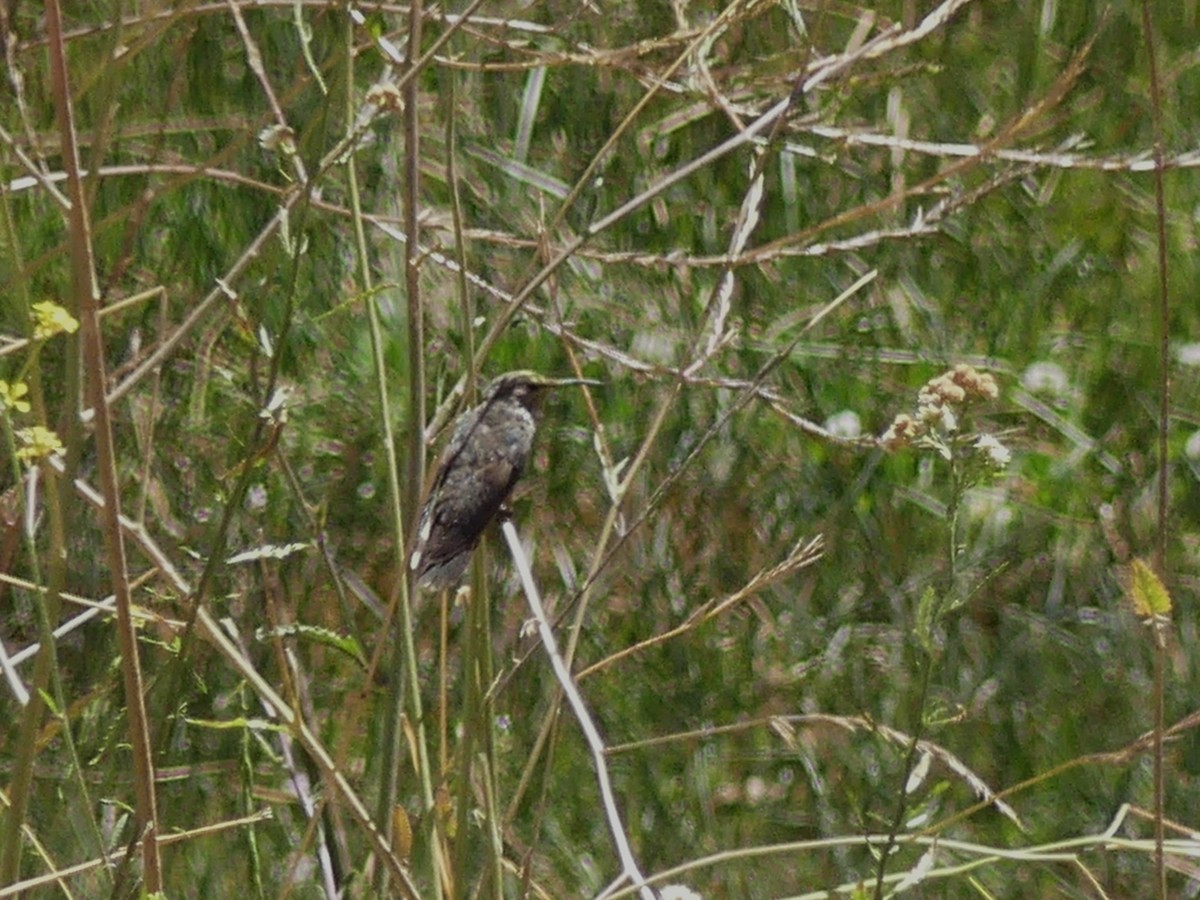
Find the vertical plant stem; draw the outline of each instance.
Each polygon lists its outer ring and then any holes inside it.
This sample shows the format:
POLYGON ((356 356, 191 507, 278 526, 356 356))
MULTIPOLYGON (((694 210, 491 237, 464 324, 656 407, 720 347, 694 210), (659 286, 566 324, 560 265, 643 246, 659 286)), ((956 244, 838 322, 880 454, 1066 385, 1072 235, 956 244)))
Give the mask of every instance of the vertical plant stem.
POLYGON ((469 407, 475 404, 476 373, 473 369, 475 354, 474 324, 475 316, 473 300, 467 280, 467 261, 465 241, 463 235, 463 219, 456 159, 457 147, 457 72, 451 68, 446 71, 447 96, 446 123, 446 138, 447 152, 446 175, 450 191, 452 220, 455 239, 455 258, 458 265, 457 286, 462 314, 463 346, 463 359, 473 368, 469 371, 466 385, 465 404, 469 407))
POLYGON ((408 78, 404 88, 404 120, 405 146, 404 179, 405 266, 408 338, 408 369, 412 425, 410 436, 405 506, 410 522, 415 522, 424 482, 424 426, 426 418, 425 395, 423 305, 421 296, 419 260, 420 252, 420 142, 419 93, 413 69, 421 48, 423 9, 421 0, 414 0, 410 8, 409 31, 404 75, 408 78))
MULTIPOLYGON (((0 817, 7 827, 0 827, 0 884, 12 883, 19 875, 22 843, 22 830, 32 785, 33 766, 38 750, 37 736, 45 716, 44 690, 51 690, 63 723, 62 733, 80 793, 80 802, 99 853, 104 856, 105 848, 73 738, 59 669, 53 623, 57 621, 67 574, 67 523, 72 511, 72 491, 60 492, 57 475, 48 465, 43 467, 42 489, 49 534, 49 552, 40 559, 34 533, 24 529, 32 581, 37 585, 46 584, 45 592, 34 595, 39 632, 40 649, 35 663, 28 703, 22 711, 10 783, 11 809, 0 817)), ((24 270, 20 241, 5 185, 0 184, 0 220, 3 224, 4 244, 14 271, 24 270)), ((43 391, 36 344, 25 366, 36 421, 49 422, 43 391)), ((62 382, 65 397, 77 397, 78 343, 67 341, 62 382)), ((75 404, 67 403, 58 432, 67 444, 68 465, 79 458, 79 428, 64 436, 61 424, 78 422, 75 404)), ((3 411, 6 448, 14 462, 12 484, 21 484, 22 472, 16 463, 11 421, 3 411)), ((31 310, 28 281, 19 279, 11 296, 19 309, 31 310)), ((64 480, 68 484, 74 479, 68 475, 64 480)), ((111 885, 111 870, 106 870, 111 885)))
MULTIPOLYGON (((474 805, 476 777, 474 770, 477 748, 487 745, 488 720, 484 695, 488 687, 490 629, 486 593, 473 593, 468 609, 462 655, 462 682, 461 733, 458 738, 454 779, 457 789, 455 797, 456 823, 452 855, 452 876, 455 880, 455 889, 452 894, 465 894, 472 861, 478 859, 475 829, 472 825, 471 815, 474 805)), ((474 583, 477 587, 483 584, 476 571, 474 583)), ((472 564, 477 570, 480 563, 476 561, 472 564)))
MULTIPOLYGON (((464 696, 461 741, 458 750, 457 838, 454 847, 454 874, 461 880, 465 875, 475 832, 469 821, 474 781, 473 770, 477 756, 483 793, 493 801, 487 807, 489 834, 498 835, 501 824, 496 816, 495 744, 492 738, 493 709, 490 691, 494 668, 491 652, 490 608, 488 604, 482 554, 475 554, 473 588, 466 632, 462 671, 464 696)), ((445 71, 447 164, 446 175, 450 191, 458 290, 463 346, 462 358, 467 364, 464 403, 468 408, 476 403, 477 372, 475 368, 474 305, 467 279, 467 260, 456 158, 457 138, 457 72, 452 68, 445 71)), ((502 847, 497 839, 486 844, 493 896, 502 897, 502 847)), ((442 652, 442 714, 441 727, 444 745, 446 738, 445 664, 447 648, 443 639, 442 652)))
MULTIPOLYGON (((1150 81, 1150 105, 1152 113, 1158 278, 1157 319, 1159 354, 1158 493, 1158 516, 1154 568, 1165 583, 1169 504, 1168 491, 1168 436, 1170 408, 1169 326, 1170 306, 1169 300, 1163 145, 1161 108, 1162 97, 1158 71, 1152 18, 1148 0, 1143 0, 1141 7, 1150 81)), ((1155 858, 1157 893, 1161 899, 1167 896, 1166 870, 1164 850, 1164 763, 1163 734, 1165 711, 1164 691, 1163 639, 1156 622, 1155 627, 1154 768, 1155 858)))
POLYGON ((1158 897, 1163 900, 1168 896, 1167 887, 1164 843, 1165 839, 1164 780, 1165 677, 1166 625, 1156 616, 1153 621, 1154 683, 1154 723, 1153 727, 1154 741, 1153 754, 1154 766, 1155 860, 1158 897))
MULTIPOLYGON (((404 153, 403 215, 406 238, 404 249, 404 277, 406 297, 409 424, 404 510, 410 523, 417 523, 425 472, 424 428, 426 419, 425 394, 423 306, 420 288, 419 254, 420 250, 420 133, 418 68, 422 45, 423 7, 421 0, 414 0, 410 7, 407 42, 402 77, 407 79, 403 89, 404 153)), ((393 656, 393 684, 407 684, 409 715, 417 736, 418 764, 422 781, 430 868, 430 882, 434 897, 442 897, 442 857, 433 790, 417 669, 410 599, 411 580, 401 542, 397 582, 401 591, 401 615, 394 619, 394 645, 404 651, 393 656)), ((403 751, 399 740, 390 744, 388 787, 394 798, 403 751)), ((406 699, 398 690, 393 707, 391 727, 399 729, 406 699)))
POLYGON ((80 168, 66 64, 61 12, 58 0, 49 0, 45 6, 53 93, 71 204, 69 217, 70 245, 74 291, 78 305, 88 390, 94 410, 97 462, 105 505, 101 515, 116 606, 118 634, 134 772, 136 800, 135 828, 142 843, 143 876, 146 893, 163 891, 158 839, 158 826, 151 744, 143 697, 143 682, 139 659, 137 636, 131 613, 132 598, 128 579, 123 533, 120 526, 120 492, 110 412, 106 392, 106 376, 99 318, 99 302, 85 192, 80 168))
MULTIPOLYGON (((22 710, 11 783, 9 809, 0 817, 3 846, 0 850, 0 885, 13 883, 19 878, 22 843, 22 831, 31 791, 34 764, 39 748, 38 736, 45 716, 45 692, 54 697, 56 712, 62 723, 61 731, 90 831, 102 856, 106 851, 68 719, 68 708, 60 674, 53 622, 57 618, 65 574, 65 538, 61 528, 61 506, 53 469, 44 463, 46 506, 50 511, 51 529, 50 579, 45 591, 34 591, 34 598, 40 645, 35 662, 29 699, 22 710)), ((9 459, 13 460, 14 484, 22 483, 11 422, 5 410, 0 410, 0 422, 9 459)), ((44 583, 33 529, 23 529, 33 584, 44 583)), ((109 885, 112 881, 112 871, 106 868, 109 885)), ((29 502, 33 502, 32 488, 29 502)))
MULTIPOLYGON (((405 510, 411 522, 422 489, 424 458, 424 383, 421 356, 423 341, 418 293, 414 293, 417 212, 410 182, 406 179, 406 223, 405 268, 409 299, 409 395, 412 418, 409 446, 408 484, 400 486, 394 431, 391 425, 387 370, 382 329, 377 302, 371 287, 371 276, 354 155, 348 155, 347 169, 358 267, 366 296, 380 422, 384 440, 392 513, 392 527, 399 598, 399 616, 395 616, 395 598, 388 619, 392 627, 393 647, 401 651, 393 653, 392 701, 384 725, 384 758, 376 818, 390 842, 393 838, 393 810, 398 798, 398 780, 403 757, 402 724, 406 702, 416 739, 417 763, 424 812, 434 808, 433 786, 416 665, 412 615, 406 565, 405 510), (413 358, 417 361, 414 375, 413 358)), ((354 58, 354 18, 346 20, 346 102, 347 142, 352 141, 355 117, 354 58)), ((441 897, 441 854, 433 830, 436 826, 436 816, 426 815, 424 820, 430 823, 430 879, 435 897, 441 897)), ((408 110, 415 112, 417 98, 410 72, 405 71, 406 137, 409 129, 408 110)), ((420 8, 413 8, 417 32, 411 35, 407 58, 411 60, 420 47, 420 8)), ((386 891, 387 870, 380 870, 380 891, 386 891)))
MULTIPOLYGON (((896 839, 903 825, 908 808, 909 781, 916 765, 920 742, 923 738, 926 718, 925 712, 937 657, 932 648, 932 641, 937 639, 931 635, 919 642, 922 668, 919 687, 912 714, 911 737, 905 756, 903 767, 903 783, 897 803, 878 862, 874 895, 877 900, 883 899, 888 858, 896 845, 896 839)), ((952 436, 949 441, 950 454, 949 463, 950 490, 946 514, 948 545, 947 573, 945 582, 938 596, 931 601, 934 605, 929 628, 935 629, 943 614, 957 603, 958 567, 959 544, 958 529, 961 499, 967 485, 957 444, 952 436)))
MULTIPOLYGON (((361 283, 367 296, 366 305, 374 366, 377 396, 392 507, 392 530, 396 556, 396 572, 404 573, 404 520, 401 504, 402 493, 396 459, 396 445, 390 417, 390 405, 384 343, 376 298, 372 296, 365 236, 363 232, 357 178, 353 156, 347 164, 361 283)), ((413 682, 414 673, 410 672, 392 684, 394 704, 384 726, 386 755, 376 818, 391 840, 392 809, 396 801, 398 769, 402 748, 400 721, 403 711, 405 685, 413 682)), ((402 625, 411 621, 407 593, 401 584, 401 615, 389 619, 402 625)), ((432 803, 432 790, 426 764, 421 766, 427 807, 432 803)), ((424 750, 424 738, 420 726, 420 699, 417 695, 415 716, 420 735, 419 747, 424 750)), ((411 645, 397 659, 412 659, 411 645)), ((386 869, 379 874, 386 878, 386 869)))
POLYGON ((12 884, 19 878, 22 843, 22 827, 28 807, 37 742, 37 737, 45 712, 45 703, 42 692, 50 679, 50 670, 55 663, 51 643, 42 638, 40 650, 34 662, 33 678, 29 701, 22 711, 10 781, 8 785, 9 804, 0 820, 4 826, 0 831, 0 840, 4 841, 0 860, 0 884, 12 884))
POLYGON ((897 838, 908 810, 909 778, 916 764, 919 744, 923 737, 925 716, 924 712, 932 679, 933 659, 923 651, 921 652, 922 666, 920 685, 914 707, 915 720, 912 727, 912 734, 905 756, 903 768, 903 776, 904 782, 901 787, 899 798, 888 829, 887 838, 881 850, 876 871, 875 898, 881 900, 884 896, 884 884, 887 868, 887 860, 896 846, 897 838))
POLYGON ((947 511, 949 545, 948 550, 948 572, 944 595, 938 604, 944 608, 947 597, 953 602, 958 580, 958 568, 957 563, 959 551, 958 530, 961 494, 963 490, 961 467, 957 454, 952 450, 950 462, 951 488, 947 511))

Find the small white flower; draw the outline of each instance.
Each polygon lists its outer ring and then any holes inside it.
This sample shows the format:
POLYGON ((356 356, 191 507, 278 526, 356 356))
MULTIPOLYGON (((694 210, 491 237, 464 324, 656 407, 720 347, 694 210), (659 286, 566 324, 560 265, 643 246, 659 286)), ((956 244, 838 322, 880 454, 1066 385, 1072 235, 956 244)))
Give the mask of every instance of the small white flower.
POLYGON ((259 144, 266 152, 294 155, 297 150, 294 133, 290 127, 276 124, 263 128, 258 135, 259 144))
POLYGON ((825 430, 836 437, 853 440, 861 436, 862 432, 861 420, 858 414, 851 410, 842 410, 830 416, 824 424, 825 430))
POLYGON ((266 487, 261 484, 255 484, 250 486, 247 492, 245 500, 245 505, 248 511, 257 512, 263 510, 267 506, 268 498, 268 493, 266 487))
POLYGON ((934 866, 937 849, 936 838, 935 843, 922 856, 917 863, 893 889, 893 894, 898 894, 908 890, 924 881, 934 866))
POLYGON ((767 789, 766 782, 760 776, 751 776, 746 781, 744 788, 746 801, 753 806, 757 805, 765 799, 767 795, 767 789))
POLYGON ((939 401, 935 398, 926 397, 924 402, 917 407, 917 419, 924 422, 932 428, 937 428, 946 434, 959 430, 959 418, 955 414, 949 403, 939 401))
POLYGON ((917 420, 925 424, 930 425, 940 422, 942 415, 942 405, 932 402, 923 402, 918 405, 917 414, 917 420))
POLYGON ((288 419, 287 410, 292 391, 288 386, 279 386, 274 391, 266 406, 258 412, 260 418, 280 424, 286 423, 288 419))
POLYGON ((1177 360, 1181 365, 1190 366, 1200 366, 1200 343, 1193 342, 1180 345, 1175 348, 1175 355, 1177 360))
POLYGON ((1060 398, 1068 394, 1070 389, 1069 379, 1065 370, 1055 362, 1034 362, 1028 366, 1021 375, 1021 383, 1026 390, 1036 394, 1045 394, 1060 398))
POLYGON ((949 405, 939 405, 934 402, 919 406, 917 419, 931 427, 949 433, 956 431, 958 426, 957 416, 949 405))
POLYGON ((919 757, 917 763, 913 768, 909 775, 905 788, 905 793, 910 794, 917 790, 924 782, 930 770, 933 759, 932 753, 922 752, 919 757))
POLYGON ((389 82, 379 82, 367 90, 366 97, 366 102, 375 106, 393 113, 400 113, 403 109, 403 100, 399 89, 393 84, 389 82))
POLYGON ((975 448, 985 453, 991 463, 998 468, 1004 468, 1011 460, 1011 451, 1000 442, 995 436, 988 434, 982 434, 975 443, 975 448))
POLYGON ((1192 433, 1187 439, 1185 445, 1185 453, 1188 458, 1194 460, 1200 460, 1200 429, 1192 433))

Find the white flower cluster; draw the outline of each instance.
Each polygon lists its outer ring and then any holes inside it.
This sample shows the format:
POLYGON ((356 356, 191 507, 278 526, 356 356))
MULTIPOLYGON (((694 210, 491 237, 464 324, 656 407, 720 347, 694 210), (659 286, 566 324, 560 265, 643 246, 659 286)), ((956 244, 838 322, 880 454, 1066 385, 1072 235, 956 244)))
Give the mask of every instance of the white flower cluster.
MULTIPOLYGON (((959 411, 972 401, 995 400, 999 395, 999 387, 991 373, 980 372, 970 365, 961 364, 927 382, 918 393, 916 415, 899 414, 879 439, 880 446, 892 451, 920 442, 941 449, 947 457, 950 449, 945 442, 959 430, 959 411)), ((994 467, 1003 468, 1011 461, 1011 452, 994 435, 984 434, 973 445, 994 467)))

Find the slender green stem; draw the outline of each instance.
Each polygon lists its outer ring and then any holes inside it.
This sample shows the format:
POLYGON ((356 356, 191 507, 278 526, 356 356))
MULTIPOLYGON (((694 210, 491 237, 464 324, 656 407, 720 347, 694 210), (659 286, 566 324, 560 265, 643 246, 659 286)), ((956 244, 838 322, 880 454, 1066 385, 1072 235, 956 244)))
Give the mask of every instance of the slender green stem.
POLYGON ((962 479, 961 464, 956 446, 952 443, 951 457, 949 462, 951 487, 947 510, 947 526, 949 543, 948 552, 948 573, 943 595, 939 600, 939 607, 943 607, 948 599, 952 604, 955 599, 954 593, 958 584, 959 536, 959 519, 961 495, 964 488, 962 479))
POLYGON ((923 737, 925 720, 925 708, 929 693, 934 665, 933 658, 921 651, 920 655, 922 668, 919 687, 913 710, 914 721, 911 730, 911 739, 906 751, 903 768, 903 782, 887 833, 887 839, 880 851, 876 872, 875 899, 883 899, 888 859, 897 845, 897 839, 908 811, 909 779, 916 765, 920 741, 923 737))
MULTIPOLYGON (((377 303, 372 291, 372 280, 362 216, 360 195, 354 156, 347 157, 347 174, 360 282, 367 297, 366 310, 370 336, 375 379, 377 406, 388 476, 392 532, 396 556, 395 565, 398 572, 404 571, 404 517, 402 507, 403 490, 398 471, 395 437, 391 422, 389 393, 383 333, 377 303)), ((410 662, 410 667, 400 671, 401 678, 392 684, 392 703, 384 722, 384 760, 381 768, 382 780, 375 816, 390 841, 393 820, 391 814, 398 792, 398 769, 402 755, 402 721, 406 685, 413 685, 414 720, 417 726, 423 799, 426 809, 433 808, 432 781, 429 775, 419 695, 416 691, 416 678, 413 646, 409 637, 399 660, 410 662)), ((398 636, 411 635, 411 615, 407 592, 401 588, 398 636)), ((347 123, 353 123, 353 52, 347 52, 347 123)), ((352 48, 354 28, 347 23, 347 45, 352 48)), ((379 877, 386 880, 388 872, 381 866, 379 877)))
MULTIPOLYGON (((919 657, 922 669, 912 714, 911 737, 905 755, 903 767, 903 782, 878 861, 874 895, 877 900, 883 900, 888 859, 897 844, 897 838, 903 826, 909 805, 909 781, 917 763, 920 743, 924 736, 927 715, 926 711, 937 655, 932 649, 932 641, 937 638, 932 635, 920 642, 919 657)), ((935 630, 947 611, 957 605, 956 594, 958 584, 959 544, 959 518, 962 496, 966 488, 966 478, 958 441, 952 436, 947 440, 950 490, 947 505, 946 522, 948 543, 947 554, 947 572, 944 585, 932 602, 934 607, 929 619, 929 627, 935 630)))
MULTIPOLYGON (((0 884, 12 883, 19 873, 22 830, 32 788, 33 765, 38 749, 38 735, 46 710, 45 692, 48 688, 56 706, 55 713, 62 723, 61 730, 89 828, 101 856, 106 856, 107 852, 83 774, 83 769, 73 737, 57 654, 57 645, 52 623, 57 619, 64 569, 61 558, 55 559, 52 553, 50 582, 44 591, 35 591, 33 599, 38 628, 40 649, 35 659, 29 699, 22 711, 10 789, 10 807, 3 817, 3 846, 0 850, 0 884)), ((59 509, 56 475, 47 465, 45 472, 46 505, 51 511, 52 546, 60 546, 64 539, 59 530, 61 523, 55 511, 59 509)), ((0 424, 8 457, 12 460, 14 483, 21 484, 22 477, 11 421, 6 410, 0 409, 0 424)), ((33 534, 22 528, 28 554, 31 579, 36 586, 43 583, 38 550, 33 534)), ((112 872, 106 868, 107 881, 112 884, 112 872)))
MULTIPOLYGON (((1144 40, 1146 44, 1150 86, 1150 104, 1154 139, 1153 143, 1157 254, 1158 298, 1157 308, 1159 395, 1157 447, 1158 455, 1158 499, 1155 568, 1160 578, 1165 578, 1166 554, 1170 501, 1168 478, 1170 472, 1168 443, 1170 419, 1170 303, 1164 174, 1164 143, 1162 131, 1162 95, 1159 77, 1152 15, 1148 0, 1143 0, 1141 7, 1144 40)), ((1167 898, 1164 812, 1165 790, 1163 733, 1164 720, 1163 640, 1155 623, 1154 731, 1155 735, 1154 770, 1155 860, 1157 893, 1160 898, 1167 898)))

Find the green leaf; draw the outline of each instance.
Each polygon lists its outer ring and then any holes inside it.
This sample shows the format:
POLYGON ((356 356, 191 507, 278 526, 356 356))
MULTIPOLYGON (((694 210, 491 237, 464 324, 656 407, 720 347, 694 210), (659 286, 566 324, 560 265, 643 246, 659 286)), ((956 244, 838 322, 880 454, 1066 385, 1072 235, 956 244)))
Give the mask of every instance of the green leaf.
POLYGON ((939 598, 934 588, 930 586, 924 592, 918 604, 915 630, 917 638, 923 650, 931 657, 935 655, 936 645, 934 634, 939 607, 939 598))
POLYGON ((1172 608, 1171 598, 1165 586, 1150 566, 1141 559, 1135 558, 1129 566, 1129 596, 1137 615, 1143 618, 1147 618, 1160 616, 1169 618, 1172 608))
POLYGON ((366 668, 366 656, 359 642, 351 636, 343 636, 325 628, 302 624, 290 624, 271 629, 259 628, 256 633, 256 639, 262 641, 276 636, 285 637, 301 637, 322 645, 331 647, 342 652, 356 661, 361 667, 366 668))

